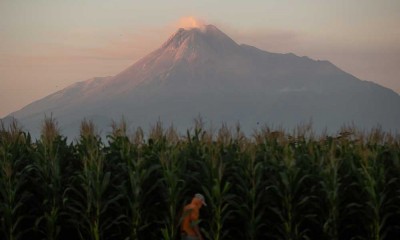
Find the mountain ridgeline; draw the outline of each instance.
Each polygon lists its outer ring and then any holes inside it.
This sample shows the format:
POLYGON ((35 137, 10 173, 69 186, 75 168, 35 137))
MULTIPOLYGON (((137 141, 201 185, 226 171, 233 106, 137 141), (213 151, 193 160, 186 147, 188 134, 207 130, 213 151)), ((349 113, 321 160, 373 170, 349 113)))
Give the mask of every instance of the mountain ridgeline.
POLYGON ((141 127, 145 128, 159 120, 168 125, 172 124, 179 130, 183 130, 192 125, 194 118, 200 114, 208 124, 218 127, 223 123, 231 125, 239 122, 243 130, 248 133, 264 124, 291 129, 302 123, 311 122, 317 132, 326 128, 330 131, 337 131, 345 124, 353 124, 360 129, 369 129, 378 125, 385 131, 400 131, 400 96, 393 91, 371 82, 361 80, 343 71, 328 61, 318 61, 292 54, 270 53, 251 46, 238 44, 213 25, 207 25, 202 28, 180 29, 174 34, 160 47, 117 75, 110 77, 100 77, 77 83, 28 105, 20 110, 8 115, 20 121, 25 129, 37 136, 44 118, 51 115, 57 119, 61 127, 62 133, 68 136, 77 136, 80 122, 84 119, 91 119, 103 133, 109 129, 112 120, 119 120, 123 115, 131 128, 141 127))

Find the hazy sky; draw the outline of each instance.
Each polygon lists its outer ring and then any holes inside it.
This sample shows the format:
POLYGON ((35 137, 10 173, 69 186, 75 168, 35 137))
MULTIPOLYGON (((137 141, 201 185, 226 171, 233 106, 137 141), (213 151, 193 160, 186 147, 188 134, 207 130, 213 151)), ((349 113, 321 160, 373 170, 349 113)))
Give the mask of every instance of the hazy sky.
POLYGON ((400 93, 400 0, 337 0, 333 1, 313 0, 261 0, 257 1, 213 0, 149 0, 143 1, 123 0, 0 0, 0 118, 34 101, 74 83, 93 77, 115 75, 145 55, 161 45, 178 27, 181 19, 190 16, 197 18, 207 23, 215 25, 239 43, 245 43, 268 51, 284 53, 292 52, 300 56, 308 56, 314 59, 329 60, 342 69, 361 79, 376 82, 400 93))

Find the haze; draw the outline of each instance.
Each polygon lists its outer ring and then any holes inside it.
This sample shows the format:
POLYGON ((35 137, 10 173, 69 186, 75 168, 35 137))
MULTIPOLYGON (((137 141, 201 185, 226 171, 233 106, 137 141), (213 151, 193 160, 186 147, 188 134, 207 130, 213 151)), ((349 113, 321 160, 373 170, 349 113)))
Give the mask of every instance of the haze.
POLYGON ((244 2, 222 1, 143 1, 121 0, 52 1, 48 0, 25 1, 19 0, 1 0, 0 8, 0 118, 36 100, 76 82, 99 76, 114 75, 133 63, 157 47, 179 27, 199 27, 206 22, 216 25, 238 42, 252 45, 268 51, 285 53, 292 52, 300 56, 305 55, 315 59, 325 59, 361 79, 373 81, 400 92, 400 2, 396 0, 375 1, 371 0, 323 1, 310 0, 300 1, 248 1, 244 2))

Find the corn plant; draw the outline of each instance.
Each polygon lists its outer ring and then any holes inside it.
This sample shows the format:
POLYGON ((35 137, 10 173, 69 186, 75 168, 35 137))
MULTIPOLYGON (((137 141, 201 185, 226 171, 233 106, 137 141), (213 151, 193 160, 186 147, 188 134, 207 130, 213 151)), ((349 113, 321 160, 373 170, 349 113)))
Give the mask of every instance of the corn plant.
POLYGON ((360 161, 357 152, 359 148, 364 144, 362 143, 358 143, 353 139, 351 131, 342 131, 339 136, 331 139, 335 145, 335 158, 340 161, 338 178, 340 178, 339 193, 340 193, 339 198, 340 198, 339 205, 339 214, 340 220, 338 224, 338 231, 339 239, 362 239, 366 232, 363 222, 364 219, 360 212, 361 207, 365 199, 363 195, 363 190, 359 182, 359 170, 360 161))
MULTIPOLYGON (((264 169, 263 162, 257 161, 254 154, 250 154, 250 156, 240 158, 236 163, 233 175, 236 180, 235 185, 236 195, 234 207, 236 209, 238 217, 243 220, 244 231, 243 235, 243 239, 255 240, 265 237, 264 233, 266 224, 264 220, 266 207, 265 201, 266 201, 265 191, 266 183, 263 175, 264 169)), ((244 156, 244 153, 240 154, 244 156)))
POLYGON ((119 161, 112 161, 113 163, 121 165, 117 169, 122 173, 120 175, 122 183, 118 189, 123 193, 123 198, 126 205, 126 217, 123 222, 127 225, 129 231, 127 239, 135 240, 142 238, 140 233, 146 230, 150 223, 149 216, 151 212, 146 206, 146 201, 152 197, 152 195, 157 187, 158 186, 151 181, 155 177, 155 173, 158 169, 160 165, 148 165, 146 159, 143 155, 143 150, 139 143, 142 143, 140 135, 142 134, 140 129, 135 135, 137 144, 135 145, 131 143, 126 133, 125 122, 121 122, 119 126, 114 127, 113 134, 110 136, 109 159, 117 158, 119 161))
POLYGON ((291 240, 306 239, 309 229, 303 228, 303 222, 309 217, 304 210, 309 203, 313 196, 305 192, 305 182, 311 177, 296 164, 296 160, 293 155, 293 152, 288 144, 284 149, 282 162, 277 165, 277 174, 273 180, 268 183, 266 190, 270 192, 271 195, 275 197, 276 201, 275 203, 270 205, 269 207, 275 214, 279 220, 280 224, 277 228, 280 238, 291 240))
POLYGON ((220 151, 225 151, 224 143, 227 143, 231 141, 231 133, 224 126, 218 135, 218 140, 219 144, 213 146, 209 149, 208 156, 204 160, 202 168, 203 172, 203 176, 202 183, 204 192, 208 202, 207 211, 211 211, 209 222, 209 232, 204 232, 204 235, 209 239, 219 240, 225 238, 229 233, 229 229, 224 226, 233 213, 231 205, 234 197, 230 191, 232 186, 226 175, 227 164, 224 162, 220 151))
POLYGON ((121 194, 112 190, 111 179, 111 172, 106 171, 104 154, 102 150, 100 139, 95 133, 94 123, 87 121, 83 121, 81 127, 81 138, 78 146, 78 153, 81 159, 81 168, 72 179, 72 185, 67 189, 67 193, 71 196, 69 208, 72 214, 71 221, 78 230, 81 239, 87 239, 98 240, 106 238, 106 232, 114 225, 120 222, 123 216, 110 217, 113 215, 109 212, 110 208, 118 204, 118 200, 121 198, 121 194))
POLYGON ((395 177, 389 178, 385 170, 383 163, 378 161, 376 153, 378 151, 372 151, 368 149, 363 149, 362 152, 361 162, 359 172, 361 188, 362 188, 366 197, 362 212, 368 226, 368 239, 379 240, 386 239, 387 230, 386 220, 391 216, 392 212, 387 211, 391 204, 391 199, 388 199, 388 194, 387 189, 391 187, 391 185, 396 183, 397 179, 395 177))
POLYGON ((4 239, 11 240, 15 240, 22 239, 24 234, 31 229, 26 227, 22 229, 22 223, 26 220, 29 215, 25 204, 30 194, 28 191, 28 169, 32 166, 29 160, 31 141, 29 134, 25 134, 14 120, 8 131, 2 123, 0 130, 0 221, 1 227, 0 232, 4 239))
POLYGON ((385 207, 385 212, 391 212, 389 218, 385 219, 386 223, 385 238, 390 239, 400 235, 400 173, 400 139, 394 139, 392 138, 383 145, 377 161, 380 162, 384 165, 386 182, 391 178, 390 184, 386 184, 385 188, 387 203, 385 207))
POLYGON ((64 187, 62 183, 61 157, 66 155, 65 151, 67 147, 66 140, 61 138, 56 121, 52 118, 45 119, 43 124, 41 138, 37 145, 34 164, 32 169, 34 173, 37 192, 37 199, 43 199, 39 207, 41 210, 41 215, 36 220, 36 226, 46 239, 50 239, 54 240, 59 238, 61 228, 60 223, 60 218, 62 217, 63 205, 64 200, 63 195, 64 187))
POLYGON ((184 178, 182 174, 184 174, 184 168, 183 161, 179 161, 179 149, 174 149, 172 150, 166 150, 165 152, 161 152, 159 157, 160 161, 161 171, 161 185, 164 190, 162 195, 165 200, 166 214, 164 221, 164 228, 162 228, 162 235, 164 239, 168 239, 172 240, 177 238, 178 234, 178 229, 181 217, 179 213, 180 213, 183 206, 181 205, 182 200, 185 195, 185 183, 184 178))
POLYGON ((327 212, 326 217, 323 223, 323 230, 326 236, 330 239, 335 240, 339 239, 340 208, 340 203, 341 199, 340 197, 340 193, 342 182, 341 176, 339 171, 341 166, 341 159, 336 157, 335 150, 335 144, 330 141, 327 146, 329 149, 327 153, 320 158, 321 163, 320 168, 320 183, 323 193, 325 197, 325 208, 327 212))

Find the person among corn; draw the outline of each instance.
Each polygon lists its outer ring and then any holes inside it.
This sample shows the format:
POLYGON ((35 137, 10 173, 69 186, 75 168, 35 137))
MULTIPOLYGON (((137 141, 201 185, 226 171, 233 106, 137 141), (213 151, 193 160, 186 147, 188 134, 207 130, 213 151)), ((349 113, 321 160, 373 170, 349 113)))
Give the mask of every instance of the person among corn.
POLYGON ((203 240, 203 238, 200 232, 199 225, 199 211, 202 206, 207 206, 205 199, 203 195, 199 193, 196 193, 192 199, 191 203, 185 206, 183 210, 181 228, 181 239, 184 240, 203 240))

